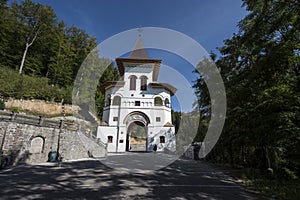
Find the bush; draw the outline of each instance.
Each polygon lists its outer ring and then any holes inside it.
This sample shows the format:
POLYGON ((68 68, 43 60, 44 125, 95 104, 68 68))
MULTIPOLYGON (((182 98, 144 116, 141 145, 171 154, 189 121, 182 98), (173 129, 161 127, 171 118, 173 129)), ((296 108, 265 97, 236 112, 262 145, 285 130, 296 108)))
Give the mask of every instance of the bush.
POLYGON ((63 98, 65 103, 72 103, 71 93, 72 95, 72 87, 70 86, 65 88, 61 88, 57 86, 51 85, 49 83, 49 79, 42 77, 34 77, 22 74, 20 75, 15 71, 11 69, 3 67, 0 67, 0 96, 7 98, 11 97, 17 99, 38 99, 42 100, 60 102, 61 102, 63 98))
POLYGON ((14 112, 19 112, 19 107, 15 106, 13 106, 13 108, 12 106, 10 110, 14 112))

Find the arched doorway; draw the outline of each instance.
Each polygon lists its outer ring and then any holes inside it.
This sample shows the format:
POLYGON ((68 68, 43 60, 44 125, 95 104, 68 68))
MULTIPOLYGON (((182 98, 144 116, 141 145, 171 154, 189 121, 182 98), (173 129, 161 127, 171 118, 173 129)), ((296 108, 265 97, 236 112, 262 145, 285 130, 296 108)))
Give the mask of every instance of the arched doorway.
POLYGON ((127 126, 126 147, 126 151, 147 151, 147 145, 148 129, 148 125, 150 121, 147 115, 141 112, 136 111, 129 114, 125 117, 124 122, 127 126))
POLYGON ((134 121, 128 126, 127 131, 126 151, 146 151, 147 149, 147 127, 142 123, 138 121, 134 121))

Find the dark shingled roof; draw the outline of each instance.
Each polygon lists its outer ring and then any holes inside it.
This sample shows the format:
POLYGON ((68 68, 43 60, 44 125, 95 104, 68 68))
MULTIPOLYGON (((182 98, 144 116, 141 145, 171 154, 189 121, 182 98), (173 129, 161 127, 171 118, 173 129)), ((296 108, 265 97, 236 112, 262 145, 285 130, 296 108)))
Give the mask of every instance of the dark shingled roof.
POLYGON ((100 126, 109 126, 109 125, 106 121, 102 121, 104 122, 101 122, 100 126))
POLYGON ((166 127, 174 127, 174 125, 173 125, 169 122, 168 122, 163 126, 166 127))
POLYGON ((142 41, 142 38, 139 36, 134 48, 129 57, 125 58, 117 58, 116 61, 119 71, 121 77, 122 76, 124 75, 124 67, 125 69, 124 63, 136 63, 141 64, 152 63, 154 64, 153 77, 153 81, 157 81, 158 76, 160 68, 161 60, 158 60, 149 58, 148 54, 146 50, 142 41))
MULTIPOLYGON (((141 64, 152 63, 154 64, 153 75, 153 79, 151 80, 155 82, 148 83, 150 86, 154 88, 164 88, 170 91, 171 96, 172 96, 176 93, 177 89, 171 85, 167 83, 160 83, 156 82, 157 81, 161 63, 162 62, 161 60, 153 59, 149 58, 148 54, 146 50, 142 41, 142 37, 141 39, 140 35, 135 45, 134 50, 133 50, 128 58, 117 58, 116 61, 119 70, 120 76, 124 76, 125 68, 124 63, 136 63, 141 64)), ((122 86, 126 83, 123 81, 110 81, 101 85, 101 87, 99 88, 102 93, 105 93, 105 90, 111 87, 118 86, 122 86)))
POLYGON ((148 63, 154 63, 153 77, 153 81, 157 81, 160 68, 161 60, 148 59, 144 59, 126 58, 117 58, 116 61, 117 65, 119 70, 120 76, 123 76, 125 71, 124 62, 133 63, 145 64, 148 63))
POLYGON ((139 35, 139 37, 135 45, 134 50, 133 50, 128 58, 135 59, 150 59, 146 50, 142 41, 141 37, 139 35))

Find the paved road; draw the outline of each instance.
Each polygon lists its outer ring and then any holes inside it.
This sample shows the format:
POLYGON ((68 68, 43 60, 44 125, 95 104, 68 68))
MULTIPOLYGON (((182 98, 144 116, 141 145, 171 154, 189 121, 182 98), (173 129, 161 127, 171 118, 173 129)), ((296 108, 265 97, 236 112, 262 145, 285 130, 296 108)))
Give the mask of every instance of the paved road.
MULTIPOLYGON (((259 199, 255 193, 249 191, 235 183, 232 179, 220 170, 205 162, 181 159, 164 168, 155 171, 139 169, 131 169, 127 168, 122 170, 106 166, 98 160, 89 159, 80 161, 66 162, 60 164, 47 164, 31 166, 20 166, 4 170, 0 172, 0 200, 11 199, 211 199, 238 200, 259 199)), ((132 155, 115 155, 107 158, 110 163, 115 163, 117 168, 119 166, 116 161, 117 156, 139 163, 138 159, 132 159, 132 155)), ((144 154, 142 157, 153 156, 150 154, 144 154)))

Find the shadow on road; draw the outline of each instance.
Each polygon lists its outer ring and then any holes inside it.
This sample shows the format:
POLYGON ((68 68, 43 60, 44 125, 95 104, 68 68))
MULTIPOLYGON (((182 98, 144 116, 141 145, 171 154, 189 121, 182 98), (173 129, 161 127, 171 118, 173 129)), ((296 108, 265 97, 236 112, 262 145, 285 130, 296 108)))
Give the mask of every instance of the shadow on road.
POLYGON ((239 199, 258 199, 255 194, 232 182, 229 177, 220 171, 215 169, 206 163, 180 159, 167 167, 157 171, 130 170, 119 170, 110 168, 96 160, 88 160, 62 163, 62 165, 56 164, 50 164, 31 166, 21 166, 2 171, 0 173, 0 187, 1 199, 94 199, 226 199, 230 200, 239 199))

